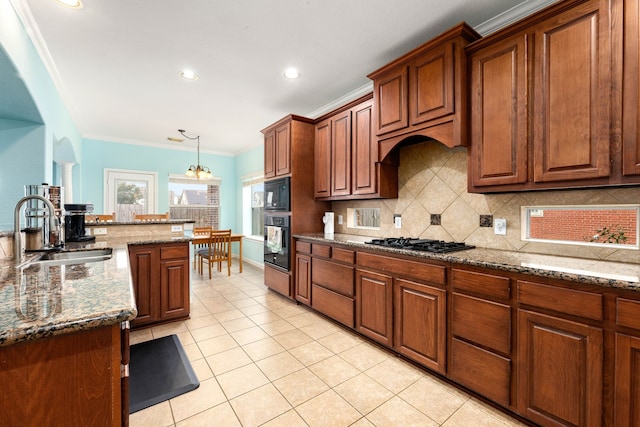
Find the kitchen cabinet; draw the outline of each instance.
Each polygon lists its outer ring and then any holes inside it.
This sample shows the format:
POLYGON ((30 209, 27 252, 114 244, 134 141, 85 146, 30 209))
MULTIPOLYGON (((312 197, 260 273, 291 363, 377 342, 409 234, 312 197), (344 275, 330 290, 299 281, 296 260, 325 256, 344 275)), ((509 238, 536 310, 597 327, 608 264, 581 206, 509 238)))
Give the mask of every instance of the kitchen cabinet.
POLYGON ((381 341, 385 338, 391 343, 390 331, 387 338, 380 331, 386 331, 391 323, 382 323, 382 317, 377 317, 371 311, 374 306, 384 307, 387 316, 386 321, 393 322, 393 348, 399 353, 439 373, 446 373, 447 306, 446 283, 446 267, 437 263, 423 262, 359 252, 357 258, 358 270, 363 278, 358 296, 361 309, 359 317, 363 318, 365 326, 369 325, 364 334, 381 341), (389 295, 390 289, 390 278, 393 278, 393 296, 389 295), (393 311, 389 306, 392 300, 393 311))
POLYGON ((640 425, 640 406, 636 403, 640 401, 640 318, 638 314, 640 310, 640 301, 618 296, 616 300, 616 323, 618 330, 615 335, 615 375, 614 404, 615 426, 631 426, 640 425))
POLYGON ((380 343, 389 347, 393 347, 393 279, 390 275, 381 274, 365 270, 359 269, 356 272, 356 294, 359 296, 356 299, 356 330, 362 334, 380 343))
POLYGON ((315 158, 314 179, 314 194, 317 199, 328 200, 339 200, 357 198, 397 198, 397 165, 390 162, 378 163, 377 143, 372 133, 372 106, 371 95, 367 95, 320 118, 315 128, 314 154, 315 158))
POLYGON ((622 28, 617 24, 621 4, 616 1, 613 8, 608 0, 572 1, 561 2, 468 46, 469 64, 471 79, 471 140, 469 156, 469 192, 493 192, 612 185, 635 182, 624 175, 637 175, 636 166, 640 158, 637 135, 637 108, 638 80, 636 59, 638 34, 637 4, 628 0, 625 8, 624 61, 621 48, 616 48, 622 28), (625 100, 624 115, 616 88, 622 62, 625 68, 623 96, 625 100), (618 115, 624 118, 624 149, 617 143, 620 119, 618 115))
POLYGON ((306 305, 311 305, 311 258, 310 254, 311 248, 311 244, 304 242, 296 242, 296 256, 295 269, 296 273, 295 288, 295 299, 300 302, 306 305))
POLYGON ((518 393, 517 411, 530 420, 544 426, 601 426, 603 411, 603 370, 604 364, 603 329, 599 324, 603 319, 604 307, 602 295, 525 281, 518 281, 518 355, 518 393))
POLYGON ((324 245, 312 244, 311 275, 311 307, 351 328, 355 327, 355 282, 354 251, 324 245))
MULTIPOLYGON (((265 144, 265 180, 286 175, 290 177, 290 212, 281 212, 277 215, 289 216, 289 239, 287 243, 289 248, 294 248, 293 234, 321 232, 323 227, 322 219, 324 212, 331 210, 328 202, 316 200, 314 196, 314 143, 315 121, 304 117, 293 115, 288 115, 262 130, 265 144)), ((266 263, 264 267, 265 275, 265 285, 271 289, 291 299, 296 299, 296 291, 295 286, 297 265, 294 251, 289 251, 290 261, 290 270, 286 271, 266 263)))
POLYGON ((129 245, 129 257, 138 315, 132 322, 132 327, 148 326, 169 321, 188 318, 190 310, 190 281, 189 242, 181 242, 169 244, 129 245))
POLYGON ((291 150, 290 140, 291 130, 291 123, 284 123, 278 127, 267 132, 264 137, 265 155, 264 154, 265 170, 265 178, 271 178, 286 175, 291 172, 291 160, 290 156, 291 150))
POLYGON ((640 67, 640 3, 636 0, 624 0, 623 27, 623 54, 622 109, 622 133, 623 155, 623 176, 640 176, 640 75, 638 71, 640 67))
POLYGON ((107 326, 0 347, 0 381, 3 385, 3 392, 0 396, 0 406, 2 410, 2 424, 9 426, 48 426, 55 425, 78 426, 128 426, 128 389, 122 387, 121 366, 128 363, 129 348, 127 339, 122 339, 120 323, 107 326))
POLYGON ((374 84, 374 128, 381 147, 380 160, 384 159, 394 146, 409 136, 419 135, 436 139, 449 147, 462 146, 467 145, 467 83, 465 46, 481 37, 468 24, 462 23, 369 75, 374 84))
POLYGON ((456 381, 506 407, 511 405, 512 352, 511 303, 510 278, 481 271, 471 271, 453 267, 452 273, 451 323, 450 328, 449 375, 456 381))

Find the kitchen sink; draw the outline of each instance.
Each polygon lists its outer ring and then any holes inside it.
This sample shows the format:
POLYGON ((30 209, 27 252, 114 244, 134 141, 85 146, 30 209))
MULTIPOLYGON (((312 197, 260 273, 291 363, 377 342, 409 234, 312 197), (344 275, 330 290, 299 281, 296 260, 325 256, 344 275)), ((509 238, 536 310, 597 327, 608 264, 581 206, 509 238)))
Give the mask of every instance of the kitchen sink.
POLYGON ((27 264, 52 265, 57 265, 76 264, 109 260, 112 256, 112 248, 102 248, 100 249, 81 250, 73 251, 67 251, 49 252, 33 259, 27 264))

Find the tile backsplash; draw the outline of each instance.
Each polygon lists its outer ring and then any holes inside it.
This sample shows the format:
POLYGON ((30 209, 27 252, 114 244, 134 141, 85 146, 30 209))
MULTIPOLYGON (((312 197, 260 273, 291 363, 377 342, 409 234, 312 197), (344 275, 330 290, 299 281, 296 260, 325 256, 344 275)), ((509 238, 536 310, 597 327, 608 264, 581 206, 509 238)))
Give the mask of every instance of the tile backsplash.
POLYGON ((578 190, 536 191, 496 194, 476 194, 467 192, 467 149, 462 147, 451 149, 434 140, 400 148, 399 193, 398 199, 356 200, 333 202, 332 208, 336 216, 341 215, 346 219, 342 225, 336 223, 334 232, 379 237, 415 237, 465 242, 480 247, 515 251, 561 255, 587 258, 640 263, 640 251, 633 250, 521 241, 520 207, 530 205, 577 205, 636 204, 640 202, 640 186, 578 190), (364 207, 381 207, 381 230, 362 230, 346 227, 347 208, 359 208, 364 207), (493 227, 481 226, 481 215, 486 222, 488 216, 507 219, 507 235, 495 235, 493 227), (393 214, 402 214, 402 229, 393 228, 393 214), (440 225, 432 225, 434 215, 440 215, 440 225))

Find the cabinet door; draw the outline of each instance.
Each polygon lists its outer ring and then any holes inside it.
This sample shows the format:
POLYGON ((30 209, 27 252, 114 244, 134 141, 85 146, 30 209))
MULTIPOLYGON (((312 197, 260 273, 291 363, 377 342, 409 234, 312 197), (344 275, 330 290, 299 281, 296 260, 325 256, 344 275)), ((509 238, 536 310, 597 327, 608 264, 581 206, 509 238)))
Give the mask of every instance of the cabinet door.
POLYGON ((374 82, 374 104, 377 108, 376 116, 377 128, 377 135, 379 135, 408 127, 407 75, 407 67, 401 67, 377 78, 374 82))
POLYGON ((277 176, 286 175, 291 173, 291 125, 289 123, 283 125, 275 130, 275 175, 277 176))
POLYGON ((318 198, 327 197, 331 196, 331 182, 330 178, 331 172, 331 120, 327 119, 317 124, 315 130, 314 153, 314 196, 318 198))
POLYGON ((409 119, 411 125, 418 124, 454 113, 454 57, 453 53, 454 45, 450 42, 443 46, 430 50, 426 55, 412 63, 409 68, 409 84, 410 88, 409 101, 409 119))
POLYGON ((520 309, 518 313, 518 351, 519 357, 518 368, 518 412, 533 422, 546 426, 601 426, 602 419, 603 367, 603 333, 602 329, 546 315, 520 309))
POLYGON ((301 254, 297 253, 296 256, 296 261, 295 274, 296 278, 295 283, 296 300, 301 302, 307 305, 311 304, 311 256, 301 254))
POLYGON ((394 307, 395 335, 394 348, 400 353, 429 368, 441 373, 446 373, 446 296, 445 290, 402 279, 396 279, 394 286, 394 307))
POLYGON ((177 259, 160 262, 160 316, 162 320, 179 317, 187 317, 190 311, 189 286, 189 269, 190 267, 189 258, 177 259))
POLYGON ((158 252, 156 247, 139 246, 129 248, 130 265, 136 304, 138 311, 137 317, 131 321, 132 326, 138 326, 154 322, 159 319, 159 307, 158 303, 160 296, 160 291, 157 285, 159 278, 157 266, 158 260, 158 252))
POLYGON ((640 394, 640 338, 621 334, 616 334, 615 367, 615 399, 614 404, 615 426, 635 426, 640 425, 640 394))
POLYGON ((610 175, 610 151, 611 60, 609 10, 609 0, 586 2, 551 18, 535 28, 533 112, 534 178, 535 182, 559 181, 605 177, 610 175))
POLYGON ((392 303, 393 293, 393 280, 391 276, 360 270, 356 270, 356 294, 358 297, 356 300, 356 328, 360 333, 388 346, 392 346, 393 333, 392 329, 393 321, 393 307, 392 303))
POLYGON ((625 0, 624 5, 624 54, 623 88, 622 92, 623 100, 623 175, 640 175, 640 76, 638 72, 640 65, 640 0, 625 0))
POLYGON ((368 101, 352 109, 351 155, 352 153, 352 169, 351 173, 352 181, 351 193, 355 195, 366 194, 372 194, 376 192, 376 165, 378 155, 377 146, 377 140, 374 140, 372 132, 372 102, 368 101))
POLYGON ((275 177, 276 173, 275 166, 275 156, 276 152, 275 143, 275 133, 276 132, 272 131, 264 135, 264 174, 265 178, 275 177))
POLYGON ((351 195, 351 111, 346 111, 337 115, 332 118, 331 133, 331 194, 335 196, 351 195))
POLYGON ((494 44, 472 54, 470 58, 471 80, 470 104, 471 102, 471 142, 469 163, 470 185, 478 187, 492 185, 499 185, 525 183, 527 179, 527 107, 526 36, 519 35, 513 38, 494 44))

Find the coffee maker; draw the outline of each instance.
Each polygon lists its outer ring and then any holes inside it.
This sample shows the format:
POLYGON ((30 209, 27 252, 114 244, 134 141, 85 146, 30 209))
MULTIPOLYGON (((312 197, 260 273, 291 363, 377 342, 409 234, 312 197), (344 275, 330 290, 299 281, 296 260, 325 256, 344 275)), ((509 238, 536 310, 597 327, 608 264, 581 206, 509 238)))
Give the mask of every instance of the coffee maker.
POLYGON ((95 236, 86 235, 85 224, 85 213, 93 211, 93 204, 65 204, 64 207, 66 212, 65 219, 65 237, 67 242, 86 242, 95 240, 95 236))

